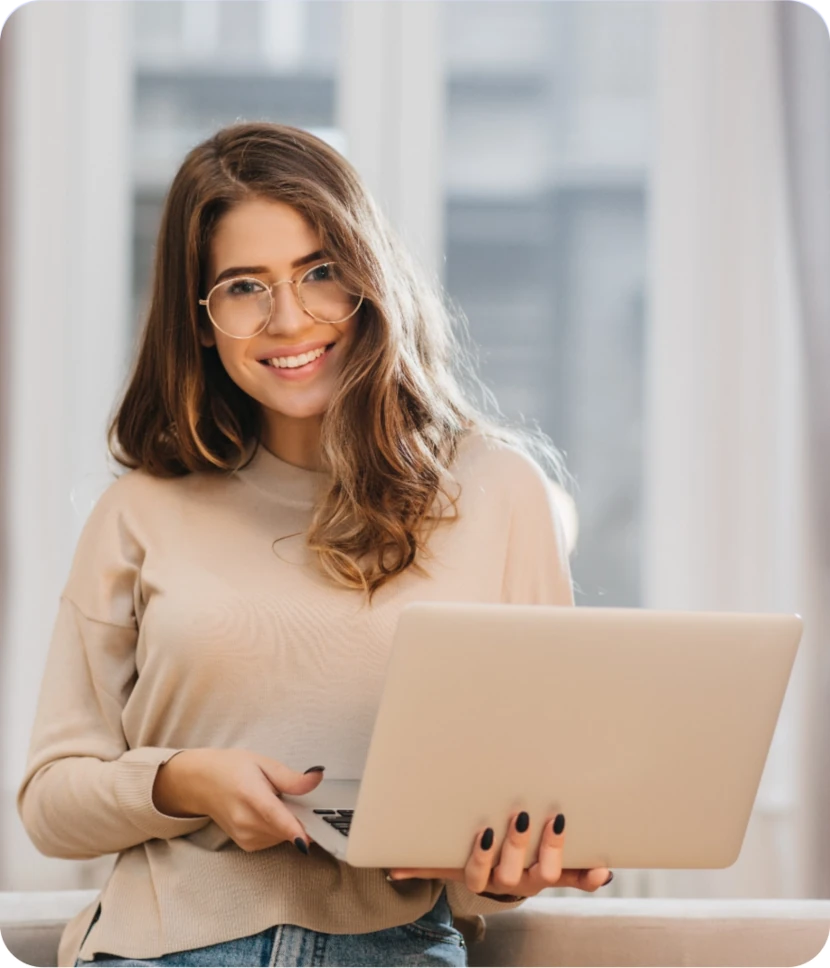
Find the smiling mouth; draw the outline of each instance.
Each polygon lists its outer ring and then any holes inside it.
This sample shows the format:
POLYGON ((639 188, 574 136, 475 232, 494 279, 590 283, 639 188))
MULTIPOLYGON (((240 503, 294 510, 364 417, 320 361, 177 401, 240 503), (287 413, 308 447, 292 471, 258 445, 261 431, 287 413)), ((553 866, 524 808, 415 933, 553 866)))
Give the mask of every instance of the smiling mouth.
POLYGON ((335 342, 298 356, 278 357, 258 361, 263 365, 282 370, 300 370, 311 365, 328 353, 334 346, 335 342))

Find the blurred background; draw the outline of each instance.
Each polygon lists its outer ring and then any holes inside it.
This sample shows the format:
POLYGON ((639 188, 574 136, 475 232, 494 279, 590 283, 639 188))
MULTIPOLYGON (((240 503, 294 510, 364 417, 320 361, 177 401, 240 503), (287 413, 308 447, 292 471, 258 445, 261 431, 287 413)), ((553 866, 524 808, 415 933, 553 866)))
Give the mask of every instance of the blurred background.
POLYGON ((79 862, 42 858, 28 840, 14 809, 43 666, 60 595, 83 521, 116 467, 106 456, 105 428, 129 367, 143 315, 163 198, 186 151, 219 127, 240 120, 266 119, 303 127, 325 139, 351 160, 412 249, 466 315, 485 379, 506 415, 540 425, 558 445, 575 480, 580 536, 571 561, 578 605, 749 611, 799 611, 806 630, 739 862, 727 871, 620 871, 608 891, 627 896, 830 897, 830 380, 830 62, 827 27, 811 7, 795 2, 626 2, 225 0, 41 1, 15 10, 0 40, 0 891, 102 886, 114 858, 79 862))

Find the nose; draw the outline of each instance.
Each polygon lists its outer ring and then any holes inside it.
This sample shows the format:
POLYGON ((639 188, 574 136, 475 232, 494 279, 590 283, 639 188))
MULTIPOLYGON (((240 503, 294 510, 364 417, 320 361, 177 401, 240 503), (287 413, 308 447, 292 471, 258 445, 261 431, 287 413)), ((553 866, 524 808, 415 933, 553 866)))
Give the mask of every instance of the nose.
POLYGON ((286 280, 275 285, 272 289, 272 312, 266 328, 269 335, 291 335, 301 332, 313 323, 313 319, 308 315, 299 302, 295 288, 286 280))

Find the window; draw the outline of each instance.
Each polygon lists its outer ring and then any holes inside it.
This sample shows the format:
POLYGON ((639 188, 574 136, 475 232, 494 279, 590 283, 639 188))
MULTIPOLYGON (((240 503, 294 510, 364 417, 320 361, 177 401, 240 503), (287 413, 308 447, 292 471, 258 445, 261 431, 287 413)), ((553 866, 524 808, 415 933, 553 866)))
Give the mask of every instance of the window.
POLYGON ((646 262, 645 224, 651 142, 653 5, 634 3, 542 3, 509 1, 445 3, 443 29, 446 82, 444 179, 446 288, 468 317, 472 337, 481 348, 481 372, 508 417, 535 420, 561 450, 578 484, 579 541, 571 562, 579 605, 640 605, 639 573, 644 301, 646 262))
POLYGON ((339 67, 342 5, 334 0, 265 0, 156 0, 131 4, 135 37, 134 151, 134 258, 133 285, 134 317, 138 326, 144 310, 163 200, 176 171, 187 151, 219 128, 241 120, 271 120, 306 128, 343 151, 342 136, 335 127, 336 86, 339 67))

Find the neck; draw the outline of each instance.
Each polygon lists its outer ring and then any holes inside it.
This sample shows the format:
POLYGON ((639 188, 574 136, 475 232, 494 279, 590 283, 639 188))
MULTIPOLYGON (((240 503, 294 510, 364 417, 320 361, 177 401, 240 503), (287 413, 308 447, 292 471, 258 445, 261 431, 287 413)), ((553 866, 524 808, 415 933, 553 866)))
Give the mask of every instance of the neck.
POLYGON ((303 418, 297 418, 266 411, 266 422, 262 443, 270 452, 285 462, 307 470, 318 471, 322 469, 322 456, 320 446, 320 434, 322 422, 322 416, 303 418))

